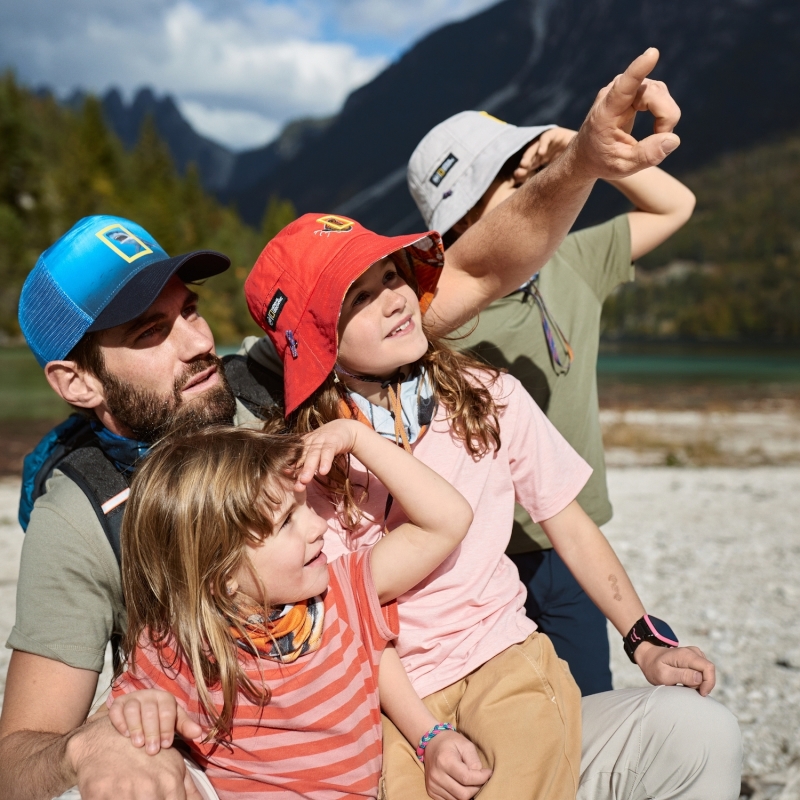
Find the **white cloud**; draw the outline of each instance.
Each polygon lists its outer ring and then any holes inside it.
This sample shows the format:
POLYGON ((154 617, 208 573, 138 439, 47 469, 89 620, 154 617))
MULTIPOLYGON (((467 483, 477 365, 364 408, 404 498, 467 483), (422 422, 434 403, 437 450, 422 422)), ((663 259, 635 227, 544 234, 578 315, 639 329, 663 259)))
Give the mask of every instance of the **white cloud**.
POLYGON ((394 0, 334 0, 339 28, 343 31, 398 39, 408 44, 445 23, 463 19, 498 2, 498 0, 414 0, 410 2, 398 2, 394 0))
POLYGON ((171 8, 165 19, 168 57, 158 66, 158 72, 178 93, 210 103, 228 96, 234 88, 237 95, 247 97, 251 109, 276 117, 285 118, 301 114, 329 114, 337 109, 351 90, 374 76, 387 62, 381 57, 361 58, 353 46, 345 43, 316 41, 289 34, 273 26, 274 6, 251 9, 246 18, 211 20, 197 8, 184 0, 171 8))
POLYGON ((264 143, 283 123, 300 116, 322 116, 336 112, 350 92, 376 75, 388 62, 390 55, 408 47, 417 37, 450 20, 464 18, 496 0, 155 0, 70 0, 64 3, 50 0, 0 1, 0 68, 11 65, 28 84, 47 85, 64 95, 77 88, 101 92, 115 85, 128 96, 143 84, 174 95, 192 123, 203 133, 236 147, 264 143))
POLYGON ((287 2, 267 4, 234 0, 217 8, 183 0, 160 1, 146 0, 140 7, 114 0, 104 3, 81 0, 75 6, 31 0, 28 15, 16 4, 3 4, 0 16, 0 57, 28 83, 49 85, 64 94, 76 87, 101 92, 115 85, 128 94, 144 84, 154 87, 159 93, 172 93, 185 105, 210 135, 236 146, 242 145, 241 123, 256 123, 267 137, 282 124, 298 116, 328 115, 338 110, 348 93, 373 77, 388 61, 382 56, 361 56, 354 45, 341 41, 324 41, 319 38, 320 17, 313 8, 287 2), (29 16, 40 17, 38 26, 29 16))
POLYGON ((196 131, 216 141, 223 143, 236 150, 241 150, 259 146, 273 139, 280 132, 281 122, 251 111, 209 108, 202 104, 194 101, 180 100, 178 104, 181 113, 190 123, 196 131))

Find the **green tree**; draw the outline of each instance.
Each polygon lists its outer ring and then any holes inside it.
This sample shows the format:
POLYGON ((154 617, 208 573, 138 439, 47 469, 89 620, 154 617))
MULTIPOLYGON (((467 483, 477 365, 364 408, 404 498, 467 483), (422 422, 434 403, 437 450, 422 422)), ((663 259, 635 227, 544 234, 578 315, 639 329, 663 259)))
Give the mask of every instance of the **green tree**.
POLYGON ((297 215, 296 209, 293 203, 289 199, 284 200, 273 194, 270 198, 262 219, 261 226, 261 231, 265 245, 270 240, 287 225, 296 219, 297 215))

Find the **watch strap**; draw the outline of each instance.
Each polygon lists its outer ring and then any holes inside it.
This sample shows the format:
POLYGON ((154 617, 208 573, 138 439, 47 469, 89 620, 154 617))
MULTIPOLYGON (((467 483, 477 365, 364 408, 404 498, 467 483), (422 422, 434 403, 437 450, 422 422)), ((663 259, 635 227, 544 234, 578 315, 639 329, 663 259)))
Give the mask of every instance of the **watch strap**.
POLYGON ((650 615, 646 614, 636 622, 626 636, 622 637, 624 649, 632 663, 636 663, 634 657, 635 651, 642 642, 646 641, 657 646, 672 648, 679 646, 678 638, 667 623, 650 615))

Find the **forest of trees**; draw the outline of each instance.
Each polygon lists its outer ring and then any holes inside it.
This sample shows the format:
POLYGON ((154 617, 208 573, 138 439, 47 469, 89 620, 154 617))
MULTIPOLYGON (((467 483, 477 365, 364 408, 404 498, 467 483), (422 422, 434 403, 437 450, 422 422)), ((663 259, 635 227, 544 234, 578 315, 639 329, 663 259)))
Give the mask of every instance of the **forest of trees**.
MULTIPOLYGON (((69 110, 51 98, 39 96, 20 86, 10 72, 0 78, 0 341, 19 341, 16 309, 20 288, 39 254, 83 215, 109 213, 129 217, 144 225, 171 255, 199 248, 217 249, 232 257, 232 268, 201 288, 204 311, 220 344, 235 344, 244 334, 258 332, 246 309, 241 286, 264 244, 296 215, 292 204, 272 198, 259 231, 244 224, 233 209, 225 207, 203 190, 195 170, 179 176, 151 121, 144 122, 137 145, 128 153, 104 123, 99 102, 89 97, 78 111, 69 110)), ((695 216, 675 237, 641 261, 638 282, 623 287, 606 302, 603 325, 607 338, 669 338, 800 342, 800 135, 720 159, 717 163, 682 178, 699 198, 695 216)))
POLYGON ((672 238, 641 261, 637 282, 623 287, 606 302, 603 320, 605 336, 632 338, 672 338, 722 340, 755 340, 794 343, 800 342, 800 135, 721 158, 717 163, 681 178, 696 194, 698 203, 692 220, 672 238))
POLYGON ((39 97, 19 85, 10 72, 0 77, 0 335, 7 341, 18 340, 17 303, 21 286, 40 253, 84 215, 103 213, 119 215, 140 222, 171 255, 203 248, 219 250, 232 258, 232 267, 200 288, 204 312, 219 343, 236 343, 246 334, 260 331, 250 319, 241 286, 265 242, 296 216, 291 202, 271 199, 260 232, 244 224, 233 209, 224 207, 202 189, 196 172, 191 167, 183 177, 177 174, 168 150, 158 136, 151 121, 144 122, 136 148, 127 153, 104 122, 99 101, 90 97, 76 113, 47 97, 39 97))

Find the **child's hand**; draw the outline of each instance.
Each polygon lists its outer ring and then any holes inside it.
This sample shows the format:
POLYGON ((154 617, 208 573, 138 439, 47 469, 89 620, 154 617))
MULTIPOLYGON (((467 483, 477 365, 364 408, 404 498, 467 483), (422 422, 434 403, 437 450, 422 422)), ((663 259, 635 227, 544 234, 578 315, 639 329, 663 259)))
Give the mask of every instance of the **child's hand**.
POLYGON ((492 770, 483 768, 477 750, 472 742, 457 732, 446 731, 438 734, 427 745, 425 752, 425 774, 426 790, 429 796, 435 800, 470 800, 492 775, 492 770))
POLYGON ((296 479, 295 490, 302 491, 314 478, 315 474, 327 475, 331 468, 335 455, 351 452, 355 446, 357 435, 360 429, 368 430, 362 423, 351 420, 335 420, 306 435, 304 439, 304 452, 302 465, 296 479))
POLYGON ((674 648, 664 648, 644 642, 635 650, 634 657, 648 681, 653 685, 671 685, 682 684, 687 687, 696 689, 703 696, 708 696, 715 684, 715 665, 707 659, 699 648, 693 646, 674 648))
POLYGON ((564 151, 571 140, 576 136, 577 132, 566 128, 556 127, 546 131, 530 144, 521 157, 520 162, 514 173, 514 179, 519 184, 523 183, 540 169, 551 162, 564 151))
POLYGON ((109 717, 112 724, 119 733, 131 739, 132 744, 136 747, 144 746, 147 753, 153 755, 157 754, 161 748, 168 748, 172 745, 175 730, 186 739, 194 740, 204 735, 201 726, 189 718, 183 708, 178 706, 173 696, 167 692, 158 690, 141 690, 115 698, 109 710, 109 717))

